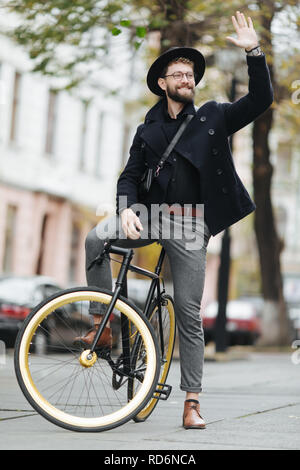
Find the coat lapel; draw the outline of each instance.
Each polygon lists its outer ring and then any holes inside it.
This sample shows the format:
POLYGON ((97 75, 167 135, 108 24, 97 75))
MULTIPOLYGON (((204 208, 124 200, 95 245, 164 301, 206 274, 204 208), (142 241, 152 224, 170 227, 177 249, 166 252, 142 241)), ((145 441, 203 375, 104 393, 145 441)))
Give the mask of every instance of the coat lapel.
POLYGON ((157 155, 159 159, 163 154, 167 147, 169 142, 165 133, 163 129, 163 122, 155 121, 147 124, 141 133, 141 137, 157 155))
MULTIPOLYGON (((144 127, 141 133, 141 137, 157 156, 159 158, 162 156, 175 133, 172 123, 169 125, 164 121, 162 112, 163 100, 161 100, 149 111, 146 117, 151 120, 144 127)), ((191 137, 197 133, 201 132, 202 124, 196 116, 188 125, 175 147, 175 151, 187 159, 197 168, 201 167, 201 162, 199 162, 199 153, 195 151, 192 147, 191 137)), ((198 116, 204 106, 203 104, 197 111, 198 116)))

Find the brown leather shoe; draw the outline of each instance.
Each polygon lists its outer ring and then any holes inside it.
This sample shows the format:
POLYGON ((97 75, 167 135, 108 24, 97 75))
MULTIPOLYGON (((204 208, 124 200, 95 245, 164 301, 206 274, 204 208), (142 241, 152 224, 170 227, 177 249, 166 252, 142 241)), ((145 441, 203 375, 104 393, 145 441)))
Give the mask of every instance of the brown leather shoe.
POLYGON ((200 413, 200 404, 192 401, 186 401, 184 402, 183 423, 183 427, 186 429, 205 429, 205 422, 201 416, 200 413))
MULTIPOLYGON (((89 331, 86 335, 82 337, 78 337, 74 338, 74 343, 78 343, 83 346, 87 347, 91 346, 96 334, 99 328, 99 324, 96 324, 93 329, 89 331)), ((111 349, 112 347, 112 332, 111 328, 106 326, 103 332, 96 345, 96 347, 107 347, 111 349)))

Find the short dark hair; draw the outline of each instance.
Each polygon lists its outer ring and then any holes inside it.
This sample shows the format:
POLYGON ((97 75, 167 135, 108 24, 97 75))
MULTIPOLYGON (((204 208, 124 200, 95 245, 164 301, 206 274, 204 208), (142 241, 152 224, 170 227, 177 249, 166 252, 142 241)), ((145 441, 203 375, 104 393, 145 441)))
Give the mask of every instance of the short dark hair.
POLYGON ((183 57, 177 57, 179 58, 172 59, 163 69, 161 73, 161 77, 163 77, 165 76, 170 65, 171 65, 174 63, 184 63, 192 66, 193 70, 194 68, 194 61, 193 63, 190 59, 183 57))

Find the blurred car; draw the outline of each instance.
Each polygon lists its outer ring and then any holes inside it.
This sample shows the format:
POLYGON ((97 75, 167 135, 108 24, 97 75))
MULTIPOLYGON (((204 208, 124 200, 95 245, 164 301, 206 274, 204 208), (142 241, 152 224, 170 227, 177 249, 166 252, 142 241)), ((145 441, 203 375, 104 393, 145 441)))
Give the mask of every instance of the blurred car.
POLYGON ((128 297, 136 306, 142 310, 144 308, 149 289, 150 288, 151 280, 147 279, 141 279, 129 278, 127 282, 128 282, 128 297))
MULTIPOLYGON (((128 278, 128 298, 139 308, 143 311, 150 287, 152 281, 149 279, 144 279, 128 278)), ((173 284, 165 282, 164 285, 166 291, 169 295, 173 296, 173 284)), ((161 288, 162 290, 162 285, 161 288)))
MULTIPOLYGON (((32 308, 48 297, 61 289, 51 278, 35 275, 37 276, 7 276, 0 278, 0 339, 4 341, 7 347, 13 347, 19 329, 23 321, 30 312, 32 308)), ((37 341, 42 340, 40 337, 37 341)))
POLYGON ((288 310, 289 318, 291 322, 293 337, 293 339, 300 339, 300 276, 297 272, 293 274, 285 274, 283 278, 284 282, 284 296, 288 310))
MULTIPOLYGON (((254 304, 256 303, 246 299, 240 299, 231 301, 227 302, 226 315, 226 329, 228 344, 229 346, 238 345, 253 345, 260 335, 261 331, 260 326, 260 310, 258 306, 261 303, 254 304)), ((206 343, 214 340, 214 328, 218 310, 218 302, 211 302, 204 310, 202 314, 202 319, 206 343)))
MULTIPOLYGON (((62 289, 53 279, 45 276, 36 275, 34 276, 6 276, 0 278, 0 340, 4 341, 6 347, 14 347, 17 334, 24 320, 34 307, 44 300, 62 289)), ((75 304, 70 304, 57 311, 57 315, 43 325, 43 329, 39 329, 34 337, 34 344, 41 354, 56 350, 60 344, 61 338, 64 338, 64 343, 72 347, 74 339, 75 331, 81 331, 82 334, 93 327, 93 321, 92 317, 89 313, 89 302, 78 302, 75 304)), ((114 313, 110 316, 110 324, 112 329, 113 339, 113 347, 116 347, 119 339, 120 323, 119 317, 114 313)))

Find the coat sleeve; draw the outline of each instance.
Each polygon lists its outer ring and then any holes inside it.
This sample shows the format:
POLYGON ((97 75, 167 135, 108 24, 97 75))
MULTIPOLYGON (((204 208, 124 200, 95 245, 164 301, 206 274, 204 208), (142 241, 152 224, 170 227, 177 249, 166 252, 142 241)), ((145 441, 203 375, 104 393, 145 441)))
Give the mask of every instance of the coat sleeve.
POLYGON ((143 155, 142 144, 144 143, 140 137, 140 134, 145 124, 138 125, 138 127, 131 146, 129 159, 117 182, 117 189, 116 208, 118 214, 124 209, 129 207, 138 202, 138 187, 142 176, 146 169, 145 162, 143 155))
POLYGON ((264 53, 262 56, 252 57, 254 56, 247 56, 248 71, 249 79, 249 89, 248 94, 232 103, 220 103, 223 109, 228 137, 247 125, 254 120, 267 109, 269 108, 273 101, 273 91, 269 71, 264 53))

